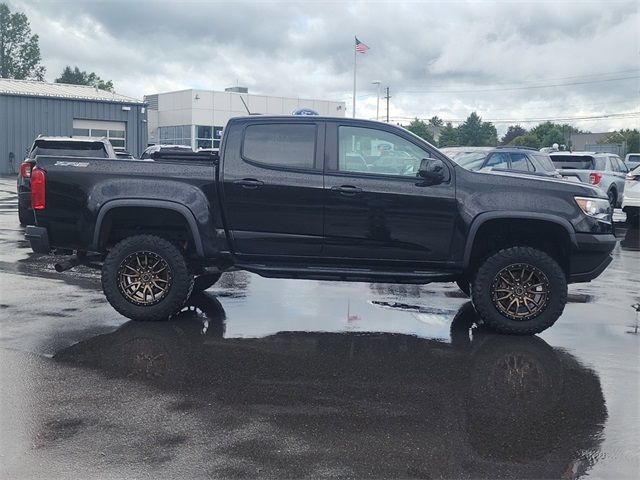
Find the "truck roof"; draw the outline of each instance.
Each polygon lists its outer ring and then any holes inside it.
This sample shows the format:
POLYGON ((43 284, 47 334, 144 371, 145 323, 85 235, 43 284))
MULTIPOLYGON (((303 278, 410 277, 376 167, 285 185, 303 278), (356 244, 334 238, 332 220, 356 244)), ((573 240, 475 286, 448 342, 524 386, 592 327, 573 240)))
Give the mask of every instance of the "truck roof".
POLYGON ((105 137, 100 137, 78 136, 73 137, 63 136, 41 136, 36 137, 35 142, 40 140, 45 141, 53 141, 76 142, 84 142, 82 143, 91 142, 97 142, 101 143, 108 142, 108 139, 105 137))

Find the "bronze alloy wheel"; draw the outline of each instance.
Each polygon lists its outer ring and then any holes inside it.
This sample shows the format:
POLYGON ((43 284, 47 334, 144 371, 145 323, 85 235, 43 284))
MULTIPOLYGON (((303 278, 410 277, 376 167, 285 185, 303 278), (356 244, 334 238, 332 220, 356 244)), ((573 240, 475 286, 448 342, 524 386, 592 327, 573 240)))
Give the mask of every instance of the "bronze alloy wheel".
POLYGON ((159 303, 167 294, 171 286, 171 269, 165 260, 155 253, 147 251, 138 251, 127 256, 121 263, 118 270, 117 278, 119 291, 131 303, 142 306, 149 306, 159 303))
POLYGON ((507 266, 498 272, 491 286, 491 299, 494 305, 501 314, 511 319, 524 321, 532 319, 544 311, 549 299, 550 290, 548 277, 539 269, 529 264, 519 263, 507 266))

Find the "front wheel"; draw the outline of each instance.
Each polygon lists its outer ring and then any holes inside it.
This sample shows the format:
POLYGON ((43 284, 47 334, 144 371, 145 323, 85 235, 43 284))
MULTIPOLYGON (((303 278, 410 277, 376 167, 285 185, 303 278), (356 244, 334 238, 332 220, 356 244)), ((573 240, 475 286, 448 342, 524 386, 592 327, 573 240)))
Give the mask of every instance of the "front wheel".
POLYGON ((189 272, 184 256, 178 248, 165 239, 151 235, 137 235, 126 238, 113 247, 107 255, 102 268, 102 282, 103 290, 108 301, 119 313, 133 320, 154 321, 167 319, 180 310, 190 295, 193 287, 193 277, 189 272))
POLYGON ((529 247, 512 247, 500 251, 486 259, 479 268, 472 282, 471 295, 474 306, 486 326, 501 333, 528 335, 539 333, 552 326, 562 313, 566 303, 567 293, 567 284, 564 272, 555 260, 542 251, 529 247))

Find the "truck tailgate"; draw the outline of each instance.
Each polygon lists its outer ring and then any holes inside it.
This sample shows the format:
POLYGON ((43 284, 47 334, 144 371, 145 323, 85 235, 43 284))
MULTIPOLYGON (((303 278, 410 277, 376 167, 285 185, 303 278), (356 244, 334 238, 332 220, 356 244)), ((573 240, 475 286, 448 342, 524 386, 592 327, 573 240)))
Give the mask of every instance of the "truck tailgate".
POLYGON ((215 167, 211 163, 193 162, 161 162, 133 160, 50 156, 37 156, 35 165, 45 171, 46 185, 46 208, 35 212, 36 224, 47 229, 52 248, 58 246, 76 249, 88 249, 93 243, 98 212, 105 203, 113 199, 159 198, 183 204, 195 196, 207 197, 204 193, 215 194, 215 167))

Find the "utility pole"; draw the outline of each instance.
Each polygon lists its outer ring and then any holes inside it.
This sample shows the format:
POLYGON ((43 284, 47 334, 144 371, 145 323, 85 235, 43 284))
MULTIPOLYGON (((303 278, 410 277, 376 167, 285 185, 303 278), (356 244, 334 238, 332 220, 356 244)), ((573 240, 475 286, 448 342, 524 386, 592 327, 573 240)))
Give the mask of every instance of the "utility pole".
POLYGON ((390 88, 388 87, 386 87, 386 97, 385 95, 386 103, 386 123, 389 123, 389 100, 391 97, 389 93, 390 88))
POLYGON ((377 94, 376 113, 376 121, 379 121, 379 110, 380 94, 380 90, 381 82, 378 80, 372 82, 373 85, 377 85, 377 94))

